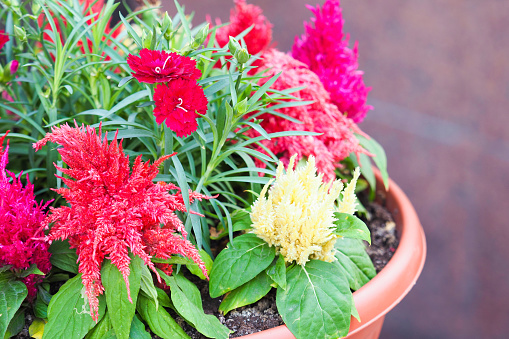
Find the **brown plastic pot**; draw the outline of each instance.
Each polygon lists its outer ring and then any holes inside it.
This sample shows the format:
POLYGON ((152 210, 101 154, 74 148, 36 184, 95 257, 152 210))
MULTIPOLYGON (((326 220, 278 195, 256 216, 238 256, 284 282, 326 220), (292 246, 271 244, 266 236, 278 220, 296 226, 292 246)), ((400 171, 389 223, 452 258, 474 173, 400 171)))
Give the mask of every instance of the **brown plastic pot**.
MULTIPOLYGON (((414 208, 405 194, 391 179, 390 188, 386 195, 386 206, 393 214, 400 236, 400 243, 392 258, 382 271, 369 282, 353 294, 356 306, 360 316, 361 323, 352 317, 350 331, 346 339, 375 339, 379 337, 385 316, 393 308, 404 298, 415 284, 424 266, 426 251, 425 235, 414 208)), ((269 338, 286 339, 291 339, 295 338, 284 324, 271 329, 240 337, 248 339, 265 339, 269 338)), ((377 172, 377 181, 380 188, 381 182, 380 176, 377 172)))

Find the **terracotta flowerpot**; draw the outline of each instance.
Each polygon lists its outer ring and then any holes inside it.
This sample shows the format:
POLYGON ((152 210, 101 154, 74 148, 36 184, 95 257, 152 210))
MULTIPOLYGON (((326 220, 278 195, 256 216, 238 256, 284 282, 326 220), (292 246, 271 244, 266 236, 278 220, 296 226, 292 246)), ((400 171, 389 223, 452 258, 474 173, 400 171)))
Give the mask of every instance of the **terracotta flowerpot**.
MULTIPOLYGON (((400 236, 400 243, 392 258, 382 271, 369 282, 353 294, 356 306, 361 319, 360 323, 352 317, 350 331, 346 339, 374 339, 378 338, 382 327, 385 315, 402 300, 414 285, 421 272, 425 262, 426 250, 425 236, 417 215, 412 205, 406 195, 391 179, 386 203, 388 208, 393 214, 400 236)), ((254 339, 265 339, 269 338, 286 339, 291 339, 295 338, 284 324, 274 328, 249 335, 239 338, 254 339)), ((380 188, 382 186, 380 177, 377 172, 377 179, 380 188)))

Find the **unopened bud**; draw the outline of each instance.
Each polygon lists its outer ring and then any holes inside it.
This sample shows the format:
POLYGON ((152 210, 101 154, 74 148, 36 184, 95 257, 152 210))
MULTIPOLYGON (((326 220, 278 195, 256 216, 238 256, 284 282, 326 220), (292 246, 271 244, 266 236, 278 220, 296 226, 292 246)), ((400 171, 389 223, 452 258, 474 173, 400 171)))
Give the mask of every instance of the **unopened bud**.
POLYGON ((243 64, 247 62, 249 60, 250 56, 248 52, 245 48, 242 48, 237 50, 234 56, 237 61, 241 64, 243 64))
POLYGON ((199 30, 199 31, 194 38, 198 46, 204 43, 209 33, 209 23, 199 30))
POLYGON ((20 27, 16 25, 14 25, 14 33, 17 39, 21 42, 26 42, 27 40, 26 32, 24 27, 20 27))
POLYGON ((230 36, 229 38, 228 47, 232 55, 235 55, 236 51, 240 48, 240 44, 238 42, 234 37, 230 36))
POLYGON ((2 65, 0 65, 0 80, 4 79, 3 78, 4 72, 4 67, 3 69, 2 65))
POLYGON ((6 65, 10 68, 9 69, 11 74, 15 74, 17 71, 19 67, 19 62, 16 60, 12 60, 11 62, 6 65))
POLYGON ((247 110, 247 98, 244 98, 244 99, 236 104, 235 109, 240 115, 245 114, 247 110))
POLYGON ((163 19, 161 23, 161 30, 166 40, 170 40, 171 38, 172 33, 173 29, 173 25, 172 21, 167 12, 164 13, 163 19))
POLYGON ((40 10, 41 10, 41 6, 40 5, 37 1, 33 1, 31 6, 32 14, 34 15, 38 15, 40 10))
POLYGON ((142 44, 143 48, 145 48, 150 49, 152 44, 153 35, 151 31, 147 31, 149 32, 144 31, 142 39, 142 44))

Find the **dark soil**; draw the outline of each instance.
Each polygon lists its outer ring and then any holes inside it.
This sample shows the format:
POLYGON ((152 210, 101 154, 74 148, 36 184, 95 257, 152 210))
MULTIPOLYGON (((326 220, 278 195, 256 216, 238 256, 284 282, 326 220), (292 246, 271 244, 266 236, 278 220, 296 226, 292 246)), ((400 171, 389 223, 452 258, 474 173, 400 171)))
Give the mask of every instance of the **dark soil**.
MULTIPOLYGON (((233 310, 226 315, 222 315, 217 311, 223 298, 210 298, 207 283, 193 275, 189 274, 185 276, 199 287, 202 296, 204 313, 216 315, 221 323, 225 325, 232 331, 229 338, 235 338, 275 327, 284 324, 277 311, 276 302, 276 290, 272 289, 267 296, 254 304, 233 310)), ((399 242, 395 223, 390 212, 380 204, 363 201, 368 214, 363 218, 371 232, 372 245, 367 247, 367 251, 376 269, 377 273, 381 271, 392 257, 397 247, 399 242)), ((199 339, 206 338, 189 325, 180 317, 170 310, 172 316, 192 339, 199 339)), ((34 318, 30 311, 25 314, 26 322, 25 328, 14 338, 21 339, 29 339, 28 328, 34 318)), ((152 334, 153 339, 161 338, 152 334)))

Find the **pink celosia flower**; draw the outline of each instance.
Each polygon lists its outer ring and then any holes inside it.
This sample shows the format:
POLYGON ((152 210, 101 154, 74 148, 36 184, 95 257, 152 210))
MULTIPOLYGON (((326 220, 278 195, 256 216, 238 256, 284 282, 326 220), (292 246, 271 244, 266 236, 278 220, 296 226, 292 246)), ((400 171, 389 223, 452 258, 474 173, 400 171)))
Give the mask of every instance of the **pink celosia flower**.
MULTIPOLYGON (((34 195, 34 187, 27 178, 27 183, 24 188, 21 182, 22 173, 17 177, 5 169, 8 162, 8 152, 9 146, 7 145, 4 152, 2 145, 6 134, 0 140, 0 267, 7 265, 12 265, 11 270, 17 271, 29 268, 31 264, 36 264, 38 269, 46 274, 50 271, 51 265, 49 260, 50 256, 48 249, 49 245, 46 241, 32 239, 44 237, 41 226, 45 216, 44 210, 50 202, 37 204, 34 195), (13 180, 9 184, 9 179, 13 180)), ((33 300, 37 292, 35 285, 42 281, 43 276, 32 274, 22 279, 28 290, 28 300, 33 300)))
MULTIPOLYGON (((230 17, 230 25, 217 29, 216 39, 220 46, 225 46, 229 40, 229 36, 236 36, 254 24, 253 29, 244 37, 248 50, 250 54, 256 54, 263 51, 268 48, 272 40, 272 25, 262 13, 261 8, 255 5, 247 4, 245 0, 235 0, 235 8, 231 10, 230 17)), ((216 18, 216 25, 220 25, 221 21, 216 18)))
POLYGON ((132 74, 139 82, 152 83, 158 83, 167 82, 175 79, 198 80, 201 76, 201 71, 196 68, 196 61, 188 57, 183 56, 176 53, 168 53, 164 51, 142 49, 139 54, 139 57, 129 54, 127 62, 130 67, 134 72, 132 74))
MULTIPOLYGON (((174 154, 164 156, 151 164, 142 162, 141 155, 136 158, 130 172, 129 157, 123 153, 122 142, 118 143, 116 137, 109 145, 106 139, 101 140, 101 127, 96 135, 95 128, 63 125, 55 128, 33 146, 37 151, 49 141, 62 145, 58 151, 67 168, 57 168, 72 179, 62 178, 67 187, 55 190, 65 198, 70 205, 51 209, 51 214, 45 219, 45 226, 54 223, 47 236, 47 240, 69 239, 70 246, 76 249, 79 259, 79 269, 89 302, 91 315, 96 322, 98 318, 98 297, 104 290, 101 280, 100 271, 103 260, 108 257, 122 274, 129 292, 129 252, 140 257, 157 274, 154 265, 150 260, 151 256, 167 258, 174 254, 179 254, 189 257, 198 264, 206 275, 204 263, 200 259, 198 252, 186 238, 187 234, 184 226, 174 211, 186 211, 178 186, 161 182, 156 184, 152 181, 158 173, 158 166, 174 154), (177 190, 176 194, 169 194, 168 190, 177 190)), ((212 198, 194 192, 190 192, 190 201, 212 198)))
POLYGON ((370 88, 366 87, 362 79, 363 72, 358 69, 358 51, 356 42, 353 50, 348 47, 349 35, 343 35, 343 20, 339 0, 326 0, 322 8, 318 4, 316 8, 308 6, 315 16, 311 21, 315 24, 305 23, 305 33, 300 39, 296 37, 292 52, 293 57, 309 66, 311 70, 319 75, 321 81, 330 94, 332 102, 344 113, 355 122, 361 122, 366 114, 372 107, 366 104, 367 96, 370 88))
MULTIPOLYGON (((290 88, 302 86, 306 88, 294 94, 305 101, 315 101, 309 105, 285 108, 279 110, 279 112, 297 119, 304 123, 298 124, 274 115, 266 114, 259 116, 262 120, 261 125, 268 133, 297 130, 324 133, 318 136, 294 136, 260 141, 268 148, 286 165, 293 154, 298 154, 298 159, 312 155, 316 157, 316 166, 319 172, 324 173, 324 180, 335 179, 335 168, 339 166, 339 162, 353 152, 357 154, 365 152, 354 135, 354 131, 361 132, 352 120, 344 116, 331 101, 329 93, 324 88, 317 75, 304 64, 294 59, 290 56, 274 49, 270 49, 264 53, 261 68, 269 70, 265 73, 268 77, 261 80, 260 85, 263 85, 271 77, 282 71, 282 74, 271 88, 278 90, 286 90, 290 88)), ((258 132, 253 129, 246 133, 252 137, 258 136, 258 132)), ((263 166, 262 162, 258 160, 257 165, 263 166)), ((259 151, 263 152, 263 148, 259 147, 259 151)))
POLYGON ((184 137, 189 135, 197 129, 197 124, 196 120, 198 117, 197 112, 201 114, 206 114, 208 101, 204 94, 203 89, 193 80, 189 80, 177 79, 163 85, 158 85, 155 89, 153 98, 156 106, 154 110, 154 115, 158 124, 162 124, 164 120, 169 128, 176 133, 178 137, 184 137))
POLYGON ((10 39, 8 35, 6 35, 4 30, 0 30, 0 51, 4 46, 10 39))

